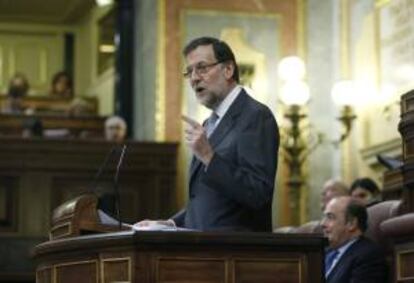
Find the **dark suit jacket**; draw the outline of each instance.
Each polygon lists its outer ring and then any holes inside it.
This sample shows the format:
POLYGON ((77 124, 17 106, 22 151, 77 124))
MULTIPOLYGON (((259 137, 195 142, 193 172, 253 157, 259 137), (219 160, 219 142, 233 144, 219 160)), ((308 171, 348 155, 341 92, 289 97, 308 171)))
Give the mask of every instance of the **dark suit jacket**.
POLYGON ((382 283, 388 282, 388 271, 385 257, 380 247, 370 240, 364 237, 361 237, 353 244, 350 247, 343 255, 334 267, 326 281, 328 283, 382 283))
POLYGON ((189 201, 186 208, 172 217, 178 226, 206 231, 208 230, 249 231, 271 231, 271 205, 273 197, 275 174, 276 174, 279 139, 278 127, 271 111, 264 105, 251 98, 243 89, 230 107, 209 139, 215 153, 207 169, 197 158, 193 158, 190 170, 189 193, 189 201))

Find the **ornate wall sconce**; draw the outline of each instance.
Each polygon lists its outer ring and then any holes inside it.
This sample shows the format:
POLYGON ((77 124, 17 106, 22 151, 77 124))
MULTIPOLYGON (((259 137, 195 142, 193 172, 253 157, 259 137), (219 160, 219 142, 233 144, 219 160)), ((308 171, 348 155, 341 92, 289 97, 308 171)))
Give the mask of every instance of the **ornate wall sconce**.
MULTIPOLYGON (((309 88, 304 80, 305 72, 305 66, 302 60, 297 57, 286 57, 279 62, 278 70, 279 76, 282 80, 281 95, 281 100, 286 109, 284 115, 288 123, 288 127, 282 127, 282 140, 281 145, 284 159, 289 169, 289 177, 287 184, 290 190, 290 204, 292 224, 296 225, 300 224, 300 209, 301 191, 306 182, 303 166, 307 158, 323 141, 323 134, 316 130, 312 130, 309 124, 306 120, 307 116, 304 112, 304 107, 308 103, 310 96, 309 88)), ((338 145, 347 139, 351 132, 353 122, 356 117, 352 107, 356 93, 352 82, 346 81, 342 81, 334 85, 332 92, 332 98, 338 106, 342 107, 340 116, 337 118, 343 126, 343 130, 341 135, 338 140, 332 142, 333 144, 338 145)))
POLYGON ((353 81, 348 80, 344 80, 338 82, 334 84, 331 94, 334 102, 337 106, 341 107, 341 113, 337 120, 340 121, 343 127, 343 130, 339 139, 333 142, 334 145, 338 145, 344 141, 348 138, 351 132, 353 121, 357 118, 353 110, 353 106, 355 103, 357 94, 357 89, 353 81))
POLYGON ((280 62, 278 68, 279 77, 281 77, 283 82, 281 89, 281 100, 286 109, 284 116, 289 123, 288 127, 283 127, 281 133, 282 139, 281 146, 284 159, 289 169, 289 177, 287 184, 290 190, 290 206, 292 221, 296 226, 300 221, 300 207, 301 189, 304 184, 304 178, 302 170, 302 166, 309 152, 309 148, 304 137, 304 121, 307 116, 303 113, 303 108, 307 103, 310 97, 308 85, 303 80, 305 73, 305 68, 302 60, 297 57, 287 57, 280 62))

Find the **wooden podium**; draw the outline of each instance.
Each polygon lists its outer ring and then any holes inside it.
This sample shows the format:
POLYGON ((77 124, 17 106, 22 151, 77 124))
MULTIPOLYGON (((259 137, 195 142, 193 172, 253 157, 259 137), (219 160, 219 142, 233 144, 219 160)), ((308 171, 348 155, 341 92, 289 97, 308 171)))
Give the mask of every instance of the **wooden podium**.
POLYGON ((36 283, 108 283, 112 282, 161 283, 184 282, 199 283, 265 283, 269 282, 298 283, 307 283, 324 282, 323 269, 324 246, 328 243, 323 236, 300 234, 246 233, 229 233, 219 232, 213 233, 190 231, 137 231, 133 230, 103 233, 119 229, 116 221, 111 225, 103 220, 97 209, 97 197, 86 194, 64 203, 54 211, 52 221, 51 240, 35 247, 33 254, 36 261, 36 283))
POLYGON ((37 264, 36 275, 37 283, 53 282, 58 283, 136 282, 145 283, 149 282, 212 283, 230 282, 257 283, 286 283, 325 282, 322 274, 324 247, 327 241, 320 236, 310 235, 259 233, 213 233, 178 231, 161 231, 155 232, 130 230, 121 232, 93 235, 88 235, 46 242, 37 246, 33 253, 37 264))
POLYGON ((117 221, 97 208, 98 198, 92 194, 84 194, 62 204, 54 210, 52 218, 52 226, 49 237, 52 240, 82 235, 85 234, 111 232, 122 230, 128 230, 129 228, 122 225, 120 229, 117 221))

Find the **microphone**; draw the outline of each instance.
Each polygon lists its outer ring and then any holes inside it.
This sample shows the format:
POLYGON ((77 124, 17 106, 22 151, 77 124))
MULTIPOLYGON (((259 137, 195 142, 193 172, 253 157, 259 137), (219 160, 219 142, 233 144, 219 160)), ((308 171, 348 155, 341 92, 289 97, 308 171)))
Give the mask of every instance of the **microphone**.
POLYGON ((121 205, 120 200, 120 194, 118 184, 120 169, 123 162, 127 147, 125 143, 122 147, 121 153, 119 158, 114 177, 114 189, 116 200, 115 204, 117 216, 118 218, 119 230, 123 229, 122 228, 121 214, 120 209, 121 205))
POLYGON ((117 145, 113 145, 111 149, 106 155, 104 160, 94 177, 91 188, 93 194, 96 195, 96 190, 100 180, 102 174, 104 169, 107 167, 110 160, 110 158, 114 153, 116 150, 117 145))

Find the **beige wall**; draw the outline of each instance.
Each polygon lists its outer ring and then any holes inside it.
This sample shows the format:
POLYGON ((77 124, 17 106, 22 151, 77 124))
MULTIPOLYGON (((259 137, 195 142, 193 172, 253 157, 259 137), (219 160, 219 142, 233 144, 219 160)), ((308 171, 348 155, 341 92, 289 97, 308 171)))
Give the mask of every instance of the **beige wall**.
POLYGON ((67 26, 25 24, 15 23, 0 23, 0 92, 4 92, 7 88, 9 79, 17 72, 22 72, 27 76, 31 86, 30 94, 46 94, 49 89, 51 78, 55 72, 60 71, 63 67, 63 63, 64 33, 73 31, 71 27, 67 26))
POLYGON ((98 8, 100 7, 94 7, 91 12, 86 15, 76 26, 76 45, 75 49, 76 55, 75 67, 76 71, 76 92, 88 96, 96 96, 99 101, 99 114, 104 115, 109 115, 113 113, 114 81, 114 69, 109 69, 101 75, 97 75, 98 39, 98 20, 108 12, 110 8, 108 7, 98 8))
POLYGON ((94 7, 90 12, 76 23, 69 25, 52 25, 9 23, 0 23, 0 93, 5 92, 10 77, 17 71, 26 73, 32 86, 31 94, 47 94, 53 74, 63 69, 64 43, 64 34, 71 31, 75 36, 75 58, 74 67, 75 95, 97 96, 99 103, 99 115, 110 115, 113 111, 114 81, 114 72, 113 67, 100 75, 97 74, 97 62, 98 20, 109 11, 109 7, 100 8, 94 7))

